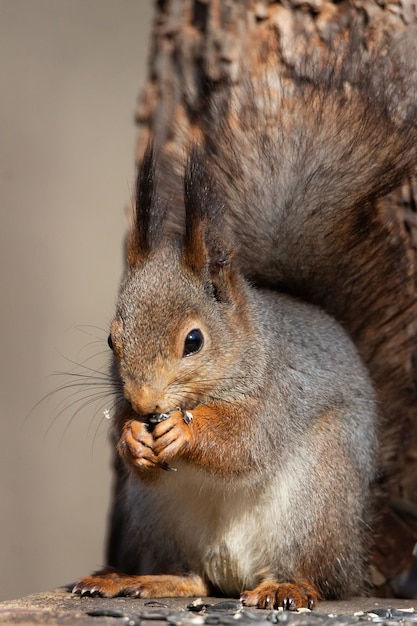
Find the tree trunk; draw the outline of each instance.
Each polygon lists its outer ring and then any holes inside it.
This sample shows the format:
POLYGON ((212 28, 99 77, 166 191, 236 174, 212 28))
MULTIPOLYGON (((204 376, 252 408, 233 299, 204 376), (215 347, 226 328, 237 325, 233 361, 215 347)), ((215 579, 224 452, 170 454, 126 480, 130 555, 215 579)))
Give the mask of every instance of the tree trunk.
MULTIPOLYGON (((231 85, 237 94, 242 80, 242 65, 252 74, 262 72, 262 62, 275 64, 278 71, 293 66, 307 51, 315 53, 318 63, 340 42, 348 39, 354 28, 358 50, 365 56, 369 50, 404 33, 416 22, 415 5, 411 0, 376 1, 370 0, 337 1, 321 0, 159 0, 156 9, 149 63, 149 76, 141 97, 137 112, 139 131, 137 158, 138 164, 150 137, 162 148, 165 160, 175 167, 182 162, 187 143, 198 135, 205 110, 208 93, 226 94, 231 85)), ((415 369, 416 345, 416 299, 417 186, 415 180, 405 180, 402 187, 374 205, 376 219, 386 234, 386 252, 394 251, 396 258, 401 258, 400 271, 394 276, 381 277, 386 287, 383 299, 370 297, 365 319, 362 311, 339 309, 330 310, 349 330, 375 382, 384 416, 382 424, 382 443, 385 467, 383 512, 375 531, 374 582, 382 592, 392 593, 391 580, 408 565, 413 547, 417 540, 417 435, 415 369)), ((371 290, 364 277, 362 284, 357 284, 357 290, 371 290)), ((167 197, 176 191, 167 189, 167 197)))

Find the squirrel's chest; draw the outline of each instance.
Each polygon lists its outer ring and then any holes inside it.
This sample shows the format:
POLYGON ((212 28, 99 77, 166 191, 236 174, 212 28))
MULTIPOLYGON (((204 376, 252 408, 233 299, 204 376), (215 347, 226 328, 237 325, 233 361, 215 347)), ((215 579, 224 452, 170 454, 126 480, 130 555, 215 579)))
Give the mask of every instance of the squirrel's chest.
POLYGON ((256 516, 252 514, 249 508, 244 513, 241 508, 242 502, 237 504, 233 496, 228 503, 227 496, 225 500, 214 499, 210 502, 206 502, 199 510, 198 514, 194 508, 189 510, 189 514, 186 520, 178 516, 177 535, 179 544, 188 556, 190 568, 201 573, 225 594, 234 595, 251 586, 254 581, 254 573, 258 568, 258 561, 255 546, 258 542, 259 525, 256 524, 256 516), (206 519, 202 520, 201 513, 206 512, 206 519))
POLYGON ((216 536, 208 536, 208 542, 199 549, 199 566, 206 578, 227 595, 235 595, 252 586, 256 583, 256 572, 259 568, 257 554, 253 551, 254 541, 256 537, 255 530, 252 524, 237 524, 232 528, 225 530, 216 536))
POLYGON ((164 524, 164 543, 169 535, 172 546, 176 545, 181 553, 186 556, 190 569, 200 572, 225 594, 236 594, 256 584, 259 571, 267 566, 272 554, 278 554, 279 541, 285 542, 285 515, 287 496, 285 491, 272 485, 262 494, 246 489, 236 490, 202 479, 201 484, 193 477, 188 481, 186 471, 180 479, 180 468, 173 482, 159 493, 160 503, 164 503, 164 513, 169 521, 169 530, 164 524), (278 541, 278 546, 271 546, 271 541, 278 541))

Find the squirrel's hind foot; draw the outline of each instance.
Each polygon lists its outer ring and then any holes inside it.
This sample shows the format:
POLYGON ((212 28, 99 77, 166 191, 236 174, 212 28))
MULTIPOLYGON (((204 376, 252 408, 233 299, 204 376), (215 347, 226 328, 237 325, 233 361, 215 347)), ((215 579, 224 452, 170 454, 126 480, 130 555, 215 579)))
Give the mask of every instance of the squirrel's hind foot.
POLYGON ((276 609, 281 608, 292 611, 302 608, 312 609, 319 599, 319 594, 315 586, 307 582, 299 583, 281 583, 273 580, 263 582, 251 591, 246 591, 242 593, 240 599, 245 606, 252 606, 263 609, 276 609))
POLYGON ((106 569, 83 578, 75 584, 72 590, 73 594, 84 596, 100 596, 105 597, 128 596, 140 598, 175 597, 185 597, 204 596, 208 595, 208 587, 201 577, 195 574, 185 575, 152 575, 136 576, 124 574, 112 569, 106 569))

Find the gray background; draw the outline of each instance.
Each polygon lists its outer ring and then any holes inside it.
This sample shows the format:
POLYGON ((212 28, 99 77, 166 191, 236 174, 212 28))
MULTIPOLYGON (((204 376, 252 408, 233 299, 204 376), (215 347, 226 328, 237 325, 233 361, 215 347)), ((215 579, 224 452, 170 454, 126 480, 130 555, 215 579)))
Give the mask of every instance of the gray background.
MULTIPOLYGON (((94 403, 75 414, 81 403, 71 408, 75 388, 57 394, 35 407, 41 398, 64 383, 76 382, 72 376, 53 376, 53 371, 75 371, 72 361, 105 368, 108 351, 106 340, 122 268, 122 246, 134 175, 134 149, 136 134, 133 120, 137 96, 144 81, 152 6, 151 0, 0 0, 0 330, 0 411, 0 599, 11 598, 65 584, 103 564, 103 543, 111 479, 107 438, 108 423, 102 411, 112 403, 94 403)), ((84 401, 101 388, 91 387, 80 394, 84 401)))

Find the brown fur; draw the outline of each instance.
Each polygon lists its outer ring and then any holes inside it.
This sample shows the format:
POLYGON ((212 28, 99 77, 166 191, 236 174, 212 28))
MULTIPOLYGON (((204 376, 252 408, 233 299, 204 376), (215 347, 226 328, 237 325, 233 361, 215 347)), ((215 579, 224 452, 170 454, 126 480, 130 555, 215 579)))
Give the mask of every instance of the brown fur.
POLYGON ((119 595, 130 596, 134 596, 144 598, 190 596, 207 596, 209 590, 206 584, 197 576, 127 576, 112 569, 107 568, 99 571, 83 580, 82 589, 80 586, 80 591, 85 595, 99 595, 107 597, 114 597, 119 595))

